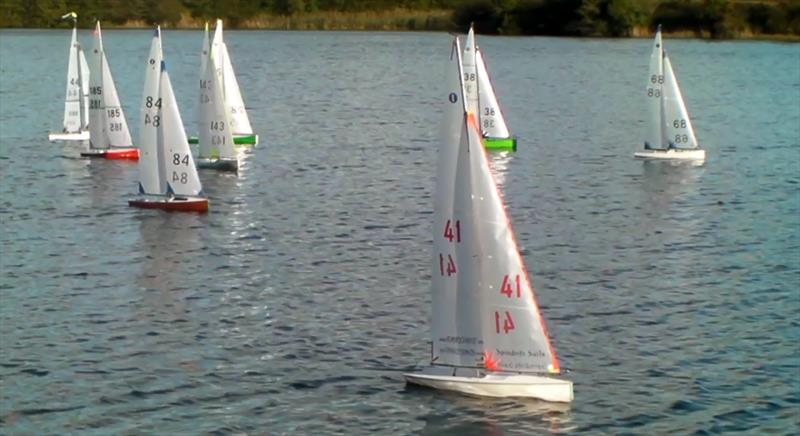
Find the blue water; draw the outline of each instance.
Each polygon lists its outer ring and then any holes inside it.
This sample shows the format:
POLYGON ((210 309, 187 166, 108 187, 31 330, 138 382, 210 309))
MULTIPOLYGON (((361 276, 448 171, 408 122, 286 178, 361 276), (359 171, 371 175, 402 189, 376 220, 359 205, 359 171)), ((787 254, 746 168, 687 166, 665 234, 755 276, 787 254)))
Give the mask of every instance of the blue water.
MULTIPOLYGON (((0 31, 0 268, 0 425, 6 434, 121 433, 525 435, 541 433, 636 434, 800 433, 800 44, 666 40, 699 140, 710 156, 704 166, 642 162, 631 158, 645 135, 643 91, 651 40, 479 37, 509 124, 521 140, 518 154, 492 159, 558 355, 575 387, 575 401, 568 407, 530 401, 479 399, 406 387, 400 374, 425 360, 429 352, 431 213, 443 71, 451 45, 447 35, 430 33, 226 32, 226 38, 253 124, 263 143, 248 153, 240 175, 200 172, 212 208, 207 215, 175 214, 127 208, 137 183, 136 163, 79 159, 80 145, 48 144, 47 133, 60 128, 68 38, 66 31, 0 31)), ((149 30, 106 30, 103 42, 135 140, 149 30)), ((187 130, 193 134, 201 33, 165 30, 163 47, 187 130)))

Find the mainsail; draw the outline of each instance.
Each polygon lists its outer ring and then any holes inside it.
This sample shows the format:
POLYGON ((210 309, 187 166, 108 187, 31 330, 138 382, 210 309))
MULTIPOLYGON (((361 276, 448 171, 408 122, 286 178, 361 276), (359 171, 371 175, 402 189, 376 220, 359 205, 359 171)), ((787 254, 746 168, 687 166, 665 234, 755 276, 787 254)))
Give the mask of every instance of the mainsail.
POLYGON ((462 65, 463 83, 463 88, 466 100, 467 113, 479 114, 479 92, 478 73, 476 57, 476 48, 474 31, 471 27, 467 36, 463 53, 462 65))
POLYGON ((161 70, 161 64, 163 56, 160 33, 160 27, 156 27, 154 33, 148 58, 146 62, 143 96, 140 108, 139 140, 140 154, 139 168, 140 172, 140 186, 139 190, 141 194, 162 194, 166 192, 166 182, 163 176, 165 170, 159 166, 158 128, 162 121, 159 111, 162 104, 159 94, 161 70))
POLYGON ((79 57, 79 52, 80 48, 77 39, 77 31, 76 24, 73 28, 69 52, 67 75, 66 93, 63 126, 65 132, 74 133, 80 131, 83 126, 81 114, 82 94, 82 84, 79 57))
POLYGON ((650 59, 648 77, 646 89, 647 107, 647 130, 644 147, 647 149, 656 149, 665 148, 666 144, 662 144, 662 104, 661 100, 662 86, 664 82, 663 67, 663 52, 661 30, 659 25, 654 41, 650 59))
POLYGON ((507 216, 484 153, 477 116, 464 105, 466 73, 461 69, 460 50, 456 39, 453 46, 448 72, 448 98, 438 167, 434 217, 434 250, 432 262, 433 323, 433 364, 522 372, 559 372, 558 361, 553 350, 507 216))

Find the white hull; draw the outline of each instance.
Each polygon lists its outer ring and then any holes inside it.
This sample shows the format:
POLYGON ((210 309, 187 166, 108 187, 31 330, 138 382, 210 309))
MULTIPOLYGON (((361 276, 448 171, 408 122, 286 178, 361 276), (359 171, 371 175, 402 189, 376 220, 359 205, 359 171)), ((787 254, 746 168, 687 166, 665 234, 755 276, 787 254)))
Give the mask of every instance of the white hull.
POLYGON ((407 383, 443 390, 452 391, 474 396, 489 397, 515 397, 534 398, 546 401, 567 403, 573 400, 573 385, 571 381, 548 377, 508 373, 480 373, 476 370, 470 371, 476 376, 461 376, 451 375, 454 369, 439 367, 427 367, 423 372, 404 374, 407 383))
POLYGON ((704 160, 706 154, 704 149, 693 149, 689 150, 673 149, 669 149, 667 150, 646 150, 634 153, 635 158, 650 159, 684 160, 704 160))
POLYGON ((51 133, 47 136, 50 142, 61 141, 84 141, 89 140, 90 135, 88 131, 79 131, 81 132, 67 133, 51 133))

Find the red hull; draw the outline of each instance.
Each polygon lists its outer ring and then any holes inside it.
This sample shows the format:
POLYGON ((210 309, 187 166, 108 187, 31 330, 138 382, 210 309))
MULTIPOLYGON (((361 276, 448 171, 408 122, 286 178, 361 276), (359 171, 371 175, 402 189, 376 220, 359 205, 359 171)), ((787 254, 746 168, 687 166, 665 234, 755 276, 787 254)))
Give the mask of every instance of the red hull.
POLYGON ((129 148, 127 149, 120 149, 116 150, 112 149, 106 152, 104 157, 107 159, 120 159, 139 160, 139 148, 129 148))
POLYGON ((172 198, 170 199, 141 199, 129 200, 129 206, 147 209, 157 209, 169 211, 174 211, 195 212, 204 213, 208 211, 208 200, 203 198, 198 198, 178 199, 172 198))
POLYGON ((121 149, 97 150, 91 150, 86 152, 82 152, 80 156, 89 157, 94 157, 118 160, 139 160, 139 148, 123 148, 121 149))

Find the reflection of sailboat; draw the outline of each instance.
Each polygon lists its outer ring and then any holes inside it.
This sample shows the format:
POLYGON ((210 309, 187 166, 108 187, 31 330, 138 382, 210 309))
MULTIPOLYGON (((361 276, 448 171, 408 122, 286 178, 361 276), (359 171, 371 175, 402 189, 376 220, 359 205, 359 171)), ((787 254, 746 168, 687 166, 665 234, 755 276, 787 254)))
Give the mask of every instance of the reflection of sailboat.
POLYGON ((202 239, 198 237, 197 229, 205 226, 206 222, 204 216, 196 214, 141 214, 136 217, 140 220, 141 252, 146 253, 141 273, 138 279, 138 284, 145 288, 167 292, 182 288, 187 288, 187 277, 192 276, 192 271, 188 267, 197 267, 184 262, 176 261, 176 252, 182 255, 193 256, 204 247, 202 239))
POLYGON ((83 50, 77 40, 77 15, 74 11, 62 16, 62 19, 72 18, 73 22, 72 36, 69 50, 66 92, 63 126, 63 131, 59 133, 52 133, 48 136, 50 141, 58 141, 89 140, 88 126, 89 110, 89 102, 88 98, 90 73, 83 50))
POLYGON ((468 111, 477 114, 485 148, 489 150, 495 150, 516 151, 517 143, 516 137, 511 135, 499 105, 482 52, 475 41, 474 27, 470 26, 463 53, 463 70, 468 111))
POLYGON ((567 380, 539 375, 543 373, 556 374, 560 372, 558 360, 551 344, 499 192, 490 172, 475 115, 467 110, 458 39, 454 39, 448 73, 448 97, 437 174, 434 221, 434 249, 432 279, 433 305, 431 365, 416 373, 404 374, 408 383, 480 396, 505 397, 530 397, 557 402, 570 402, 573 398, 572 383, 567 380))
POLYGON ((677 159, 700 160, 705 159, 705 151, 699 147, 691 122, 669 58, 663 48, 660 24, 654 40, 650 62, 648 82, 646 89, 648 113, 647 123, 648 130, 644 146, 645 150, 634 154, 636 158, 659 159, 677 159))
POLYGON ((523 434, 533 435, 547 433, 558 433, 569 431, 573 426, 570 414, 571 405, 567 403, 548 402, 529 399, 516 399, 512 401, 457 395, 453 394, 449 399, 463 413, 471 417, 468 421, 454 420, 451 413, 432 413, 422 418, 425 423, 419 434, 424 435, 459 435, 476 433, 484 435, 523 434))
POLYGON ((132 141, 125 116, 120 102, 103 46, 100 24, 98 20, 93 34, 94 38, 94 46, 89 57, 90 76, 89 125, 90 136, 89 141, 89 149, 81 153, 83 157, 101 157, 109 159, 139 159, 139 150, 132 146, 132 141))

